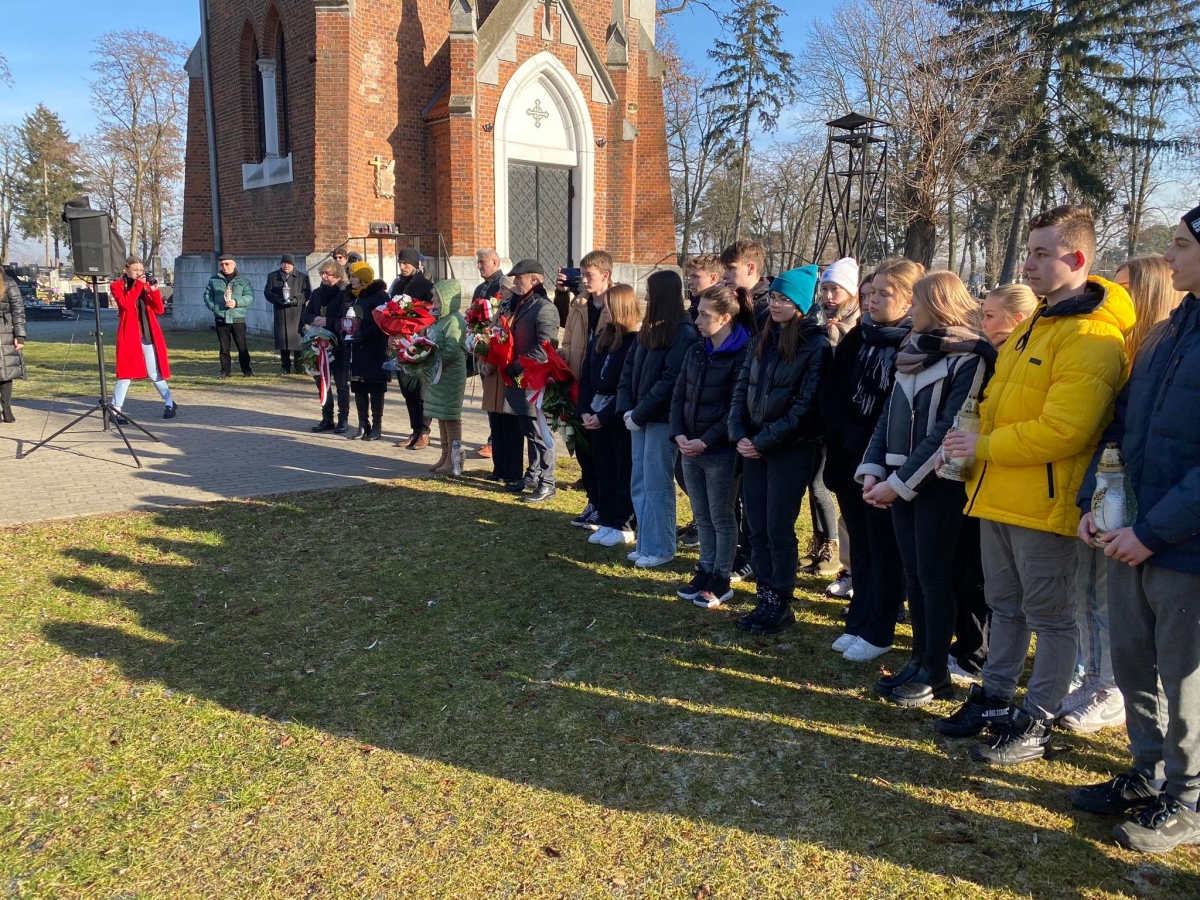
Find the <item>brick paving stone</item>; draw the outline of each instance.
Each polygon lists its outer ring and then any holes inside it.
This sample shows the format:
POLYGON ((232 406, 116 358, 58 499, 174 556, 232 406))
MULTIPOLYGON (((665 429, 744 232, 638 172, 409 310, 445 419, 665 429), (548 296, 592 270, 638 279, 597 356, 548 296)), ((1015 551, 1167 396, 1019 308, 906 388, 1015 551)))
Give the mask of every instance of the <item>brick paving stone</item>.
MULTIPOLYGON (((157 444, 129 425, 125 430, 144 467, 138 469, 115 430, 105 435, 96 414, 28 457, 22 456, 34 444, 53 433, 88 407, 88 401, 22 401, 16 384, 16 423, 0 426, 0 526, 87 515, 259 496, 298 490, 322 489, 426 475, 440 453, 435 445, 418 453, 395 447, 395 441, 406 435, 407 415, 400 392, 393 386, 385 400, 383 441, 365 442, 330 433, 314 434, 308 429, 320 418, 315 389, 309 379, 296 378, 294 383, 256 386, 237 383, 228 389, 197 391, 172 389, 181 411, 175 420, 162 420, 162 403, 153 392, 131 394, 124 411, 161 439, 157 444)), ((468 385, 463 424, 467 471, 490 472, 491 461, 474 457, 472 452, 488 438, 487 416, 478 409, 479 385, 475 378, 468 385)))

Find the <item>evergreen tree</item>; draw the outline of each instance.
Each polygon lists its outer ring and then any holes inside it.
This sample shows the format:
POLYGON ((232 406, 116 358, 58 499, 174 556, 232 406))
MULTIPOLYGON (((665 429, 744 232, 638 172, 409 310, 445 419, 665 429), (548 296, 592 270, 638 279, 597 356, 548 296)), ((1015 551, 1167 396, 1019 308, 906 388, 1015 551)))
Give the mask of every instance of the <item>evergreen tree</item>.
POLYGON ((740 154, 733 235, 735 241, 740 235, 743 204, 751 150, 751 124, 756 119, 763 132, 774 132, 783 106, 795 99, 794 86, 797 79, 793 55, 782 49, 782 36, 779 21, 786 13, 770 0, 734 0, 732 11, 722 18, 726 34, 733 34, 733 39, 721 38, 715 42, 708 55, 720 66, 714 82, 707 92, 722 101, 716 115, 735 142, 734 146, 740 154))
POLYGON ((1177 55, 1196 45, 1198 0, 942 0, 963 31, 981 36, 978 48, 981 60, 990 57, 996 27, 1025 48, 1028 71, 1016 74, 1028 77, 1032 89, 1022 103, 997 111, 1009 136, 1004 145, 1015 179, 1015 207, 999 280, 1012 281, 1024 225, 1034 204, 1051 205, 1060 184, 1072 199, 1104 209, 1115 197, 1108 180, 1116 148, 1144 141, 1130 124, 1128 109, 1115 101, 1122 91, 1146 87, 1149 76, 1129 70, 1122 56, 1133 46, 1177 55))
POLYGON ((69 244, 69 228, 61 220, 63 205, 82 191, 81 173, 77 163, 78 147, 71 140, 58 115, 39 103, 34 111, 26 115, 19 128, 22 158, 15 181, 17 226, 24 237, 46 240, 48 257, 53 242, 53 261, 58 262, 61 244, 69 244))

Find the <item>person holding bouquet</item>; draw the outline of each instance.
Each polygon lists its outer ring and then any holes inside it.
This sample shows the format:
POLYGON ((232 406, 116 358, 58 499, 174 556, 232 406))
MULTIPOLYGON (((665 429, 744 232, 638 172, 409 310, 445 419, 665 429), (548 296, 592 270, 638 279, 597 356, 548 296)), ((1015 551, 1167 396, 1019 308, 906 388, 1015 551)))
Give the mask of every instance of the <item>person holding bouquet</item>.
POLYGON ((343 318, 343 331, 347 350, 351 389, 354 394, 359 423, 358 429, 352 437, 367 441, 380 440, 384 399, 390 374, 385 368, 388 338, 377 324, 372 314, 373 310, 388 300, 386 283, 375 278, 374 270, 365 262, 355 262, 349 268, 349 292, 352 298, 343 318))
POLYGON ((145 278, 143 262, 136 256, 129 256, 126 262, 122 277, 111 283, 110 292, 117 303, 119 316, 116 343, 116 382, 111 400, 112 413, 119 424, 126 424, 121 413, 132 379, 149 378, 165 403, 164 419, 174 418, 178 409, 167 382, 170 372, 165 340, 157 320, 165 309, 156 281, 145 278))
POLYGON ((832 349, 824 326, 810 315, 817 287, 817 267, 812 265, 783 273, 772 281, 767 299, 768 315, 757 343, 747 353, 734 388, 728 422, 728 438, 743 460, 743 497, 745 516, 750 532, 753 568, 757 579, 757 605, 752 612, 738 620, 737 627, 754 635, 773 634, 795 623, 792 601, 799 559, 795 525, 805 493, 818 464, 821 418, 817 408, 821 385, 832 358, 832 349))
POLYGON ((595 333, 590 340, 580 366, 580 384, 578 410, 586 435, 595 481, 598 530, 591 533, 589 542, 611 547, 635 542, 633 503, 630 492, 632 459, 631 436, 616 410, 616 395, 627 354, 636 342, 641 322, 641 307, 633 288, 625 284, 614 284, 607 289, 605 305, 601 311, 595 333))
POLYGON ((439 430, 441 455, 430 471, 436 474, 449 474, 453 473, 452 446, 454 441, 462 442, 462 411, 467 374, 465 342, 465 324, 460 311, 462 300, 461 283, 456 280, 445 280, 435 283, 433 312, 438 321, 428 330, 428 335, 438 346, 437 366, 441 372, 433 381, 425 385, 423 400, 427 423, 437 418, 439 430))
POLYGON ((524 440, 519 420, 513 408, 506 403, 506 386, 502 376, 495 365, 486 361, 486 352, 496 333, 504 333, 505 324, 511 321, 513 297, 512 280, 505 275, 501 280, 498 292, 498 302, 493 312, 489 340, 476 345, 477 364, 482 378, 482 409, 488 413, 491 437, 493 472, 487 477, 491 480, 514 483, 521 481, 524 471, 524 440))
POLYGON ((734 509, 741 481, 737 453, 728 438, 727 422, 735 383, 750 340, 749 329, 735 321, 741 309, 738 295, 724 286, 712 286, 699 294, 695 323, 704 340, 690 349, 674 389, 671 410, 671 436, 680 449, 685 480, 699 539, 700 563, 690 583, 678 591, 678 596, 705 608, 715 608, 733 597, 729 579, 738 543, 738 528, 734 509))

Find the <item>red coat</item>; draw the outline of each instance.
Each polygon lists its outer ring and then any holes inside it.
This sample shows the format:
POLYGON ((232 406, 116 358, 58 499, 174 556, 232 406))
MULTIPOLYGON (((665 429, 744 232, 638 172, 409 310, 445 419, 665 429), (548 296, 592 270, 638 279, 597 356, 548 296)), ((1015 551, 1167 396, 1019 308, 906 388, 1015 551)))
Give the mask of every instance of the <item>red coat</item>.
POLYGON ((164 304, 159 290, 139 281, 135 282, 130 290, 126 292, 124 279, 120 278, 110 284, 110 291, 117 303, 119 315, 116 343, 116 375, 118 379, 143 379, 149 377, 142 349, 141 328, 138 317, 137 300, 145 292, 145 305, 156 354, 160 378, 165 380, 171 377, 165 341, 156 317, 164 312, 164 304))

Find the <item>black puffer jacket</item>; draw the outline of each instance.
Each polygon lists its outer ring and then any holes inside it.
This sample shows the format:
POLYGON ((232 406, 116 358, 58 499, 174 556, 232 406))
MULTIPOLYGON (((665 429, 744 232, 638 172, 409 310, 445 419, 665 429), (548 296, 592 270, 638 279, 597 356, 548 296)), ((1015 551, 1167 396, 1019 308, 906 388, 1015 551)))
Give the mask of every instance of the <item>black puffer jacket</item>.
POLYGON ((681 435, 690 440, 699 438, 709 451, 729 448, 727 422, 734 388, 751 338, 746 328, 736 324, 723 344, 716 351, 710 350, 711 342, 706 339, 690 349, 674 389, 671 408, 670 439, 681 435))
POLYGON ((749 347, 734 390, 728 425, 729 442, 735 445, 743 438, 749 438, 761 455, 767 456, 803 441, 819 438, 823 431, 817 404, 820 388, 832 358, 832 348, 823 328, 810 318, 799 321, 800 339, 793 361, 787 362, 778 350, 779 327, 771 323, 761 361, 757 356, 757 345, 749 347))
POLYGON ((636 343, 637 332, 628 332, 619 346, 608 350, 599 350, 595 347, 598 334, 589 342, 581 369, 578 408, 580 414, 590 413, 598 417, 603 427, 610 427, 620 424, 615 398, 627 356, 636 343), (597 410, 594 402, 598 396, 611 398, 598 404, 602 407, 597 410))
POLYGON ((358 297, 353 299, 352 307, 358 320, 356 332, 347 344, 349 351, 349 370, 352 381, 368 384, 386 384, 390 379, 390 372, 382 368, 386 361, 387 337, 376 323, 372 314, 374 309, 388 300, 387 285, 378 279, 363 288, 358 297))
POLYGON ((418 270, 408 277, 396 276, 387 292, 389 296, 394 297, 402 295, 406 295, 414 299, 432 303, 434 299, 434 285, 426 275, 418 270))
POLYGON ((626 357, 617 397, 617 412, 621 415, 631 410, 634 424, 643 427, 650 423, 666 424, 669 420, 672 394, 687 353, 699 340, 699 333, 689 318, 678 325, 670 344, 664 348, 648 350, 642 345, 640 338, 636 346, 626 357))
POLYGON ((15 342, 24 343, 26 338, 26 320, 24 302, 17 284, 13 281, 5 280, 3 289, 0 289, 0 381, 7 381, 25 377, 26 372, 23 353, 15 348, 15 342))

